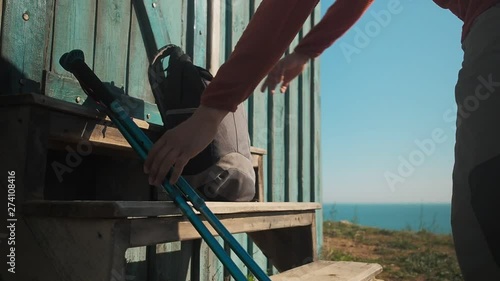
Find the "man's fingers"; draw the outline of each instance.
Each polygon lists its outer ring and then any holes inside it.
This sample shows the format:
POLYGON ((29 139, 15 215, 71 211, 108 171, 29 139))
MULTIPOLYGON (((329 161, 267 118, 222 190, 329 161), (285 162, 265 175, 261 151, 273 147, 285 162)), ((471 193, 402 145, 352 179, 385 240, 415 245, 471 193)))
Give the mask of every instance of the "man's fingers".
POLYGON ((290 83, 290 79, 286 79, 288 80, 284 80, 280 88, 281 92, 281 93, 285 93, 290 83))
POLYGON ((165 133, 153 146, 148 155, 145 161, 144 166, 144 173, 149 174, 151 170, 151 166, 158 155, 157 155, 159 150, 163 148, 166 144, 167 138, 167 133, 165 133))
POLYGON ((267 90, 268 86, 268 82, 269 78, 266 78, 264 82, 261 87, 260 91, 263 93, 267 90))
POLYGON ((173 154, 172 148, 170 147, 169 143, 165 143, 161 148, 161 149, 156 152, 151 151, 148 155, 152 155, 152 162, 148 168, 149 170, 150 178, 150 182, 153 182, 156 177, 158 174, 161 168, 161 166, 164 160, 169 154, 173 154))
POLYGON ((181 175, 184 168, 187 163, 188 163, 189 159, 188 160, 185 156, 177 159, 173 168, 172 174, 170 178, 170 184, 172 184, 172 185, 176 183, 181 175))
POLYGON ((267 88, 268 89, 271 90, 271 93, 274 93, 274 90, 279 83, 283 80, 283 67, 281 63, 278 63, 274 68, 268 75, 262 87, 261 88, 261 92, 265 92, 267 88))
POLYGON ((167 174, 170 170, 172 166, 175 162, 179 154, 177 151, 170 151, 162 160, 160 164, 157 166, 151 168, 155 170, 155 174, 151 173, 149 179, 151 185, 159 186, 163 183, 167 174))

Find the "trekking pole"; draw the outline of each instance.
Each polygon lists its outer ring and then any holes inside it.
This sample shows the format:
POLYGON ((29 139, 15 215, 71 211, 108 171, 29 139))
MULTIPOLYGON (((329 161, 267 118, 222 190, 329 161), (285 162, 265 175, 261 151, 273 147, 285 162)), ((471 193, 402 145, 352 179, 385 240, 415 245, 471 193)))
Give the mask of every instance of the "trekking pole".
MULTIPOLYGON (((188 204, 183 196, 183 194, 191 201, 193 205, 207 220, 221 237, 228 243, 231 248, 257 278, 261 281, 270 281, 269 278, 241 246, 211 211, 206 205, 204 201, 182 177, 175 186, 170 185, 167 179, 161 184, 179 208, 192 224, 234 278, 238 281, 247 279, 239 269, 188 204)), ((63 55, 60 60, 60 64, 67 70, 74 74, 77 79, 80 83, 86 94, 105 107, 106 112, 109 117, 133 148, 139 155, 141 159, 145 160, 153 144, 150 140, 131 119, 119 102, 105 87, 84 61, 84 53, 79 50, 75 50, 63 55)))

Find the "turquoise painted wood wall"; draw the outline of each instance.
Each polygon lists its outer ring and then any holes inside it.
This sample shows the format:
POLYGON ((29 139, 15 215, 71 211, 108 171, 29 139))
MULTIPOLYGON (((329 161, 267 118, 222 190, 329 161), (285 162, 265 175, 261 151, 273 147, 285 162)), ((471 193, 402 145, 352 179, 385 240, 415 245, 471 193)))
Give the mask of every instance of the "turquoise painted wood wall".
MULTIPOLYGON (((112 82, 114 86, 123 90, 134 101, 132 115, 153 123, 161 123, 147 78, 148 52, 154 42, 159 47, 171 42, 181 46, 194 58, 195 63, 208 68, 214 73, 229 55, 262 0, 146 0, 142 1, 103 0, 0 0, 0 12, 1 55, 19 70, 9 85, 13 93, 37 92, 73 103, 86 104, 85 96, 73 78, 59 66, 58 59, 65 52, 77 48, 85 52, 87 62, 104 82, 112 82), (140 23, 145 24, 146 14, 151 20, 151 29, 155 35, 155 41, 143 36, 140 23)), ((319 60, 314 60, 307 67, 302 75, 293 82, 285 95, 278 94, 273 96, 257 92, 246 101, 252 145, 269 151, 264 160, 265 174, 265 201, 321 202, 320 115, 319 60)), ((223 280, 227 274, 220 263, 206 245, 202 243, 199 264, 191 263, 188 258, 194 245, 190 242, 157 245, 159 256, 157 264, 161 272, 158 280, 189 280, 191 267, 200 268, 200 280, 223 280)), ((141 261, 145 260, 146 248, 138 248, 127 251, 127 258, 131 263, 128 272, 139 280, 145 280, 146 271, 141 261)), ((235 236, 262 267, 269 271, 275 271, 261 252, 243 233, 235 236)), ((292 43, 292 49, 320 18, 320 4, 292 43)), ((318 247, 320 251, 322 238, 322 216, 320 210, 317 214, 318 247)), ((239 265, 247 272, 239 260, 235 258, 239 265)))

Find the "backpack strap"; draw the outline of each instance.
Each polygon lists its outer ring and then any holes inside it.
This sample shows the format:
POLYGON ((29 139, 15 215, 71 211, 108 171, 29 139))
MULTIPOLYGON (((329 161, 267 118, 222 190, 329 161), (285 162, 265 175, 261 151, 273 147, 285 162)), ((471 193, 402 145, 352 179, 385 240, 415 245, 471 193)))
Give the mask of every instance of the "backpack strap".
POLYGON ((175 56, 181 58, 185 60, 190 60, 189 56, 185 55, 180 47, 173 44, 169 44, 161 48, 156 54, 153 58, 148 70, 148 76, 150 84, 156 103, 161 115, 164 122, 165 122, 165 114, 167 109, 166 107, 165 94, 162 92, 161 85, 166 79, 165 68, 163 60, 170 56, 175 56))

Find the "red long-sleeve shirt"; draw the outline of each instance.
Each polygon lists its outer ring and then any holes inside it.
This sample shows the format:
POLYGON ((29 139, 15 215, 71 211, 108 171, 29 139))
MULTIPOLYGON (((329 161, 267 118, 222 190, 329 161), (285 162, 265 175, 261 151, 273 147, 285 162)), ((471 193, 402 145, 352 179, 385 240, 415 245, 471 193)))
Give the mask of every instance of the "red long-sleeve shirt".
MULTIPOLYGON (((239 104, 249 97, 258 84, 279 60, 319 1, 315 0, 263 0, 226 63, 222 65, 217 74, 202 96, 201 104, 210 107, 234 112, 239 104)), ((374 0, 337 0, 329 9, 322 19, 301 41, 295 49, 296 52, 307 55, 312 58, 319 56, 324 50, 330 46, 354 25, 364 13, 374 0)), ((463 38, 467 35, 475 19, 486 10, 500 2, 500 0, 434 0, 438 5, 451 11, 464 21, 463 38)))
POLYGON ((500 3, 500 0, 433 0, 436 4, 443 8, 448 9, 464 22, 462 36, 462 42, 469 32, 476 18, 484 12, 495 5, 495 4, 500 3))

